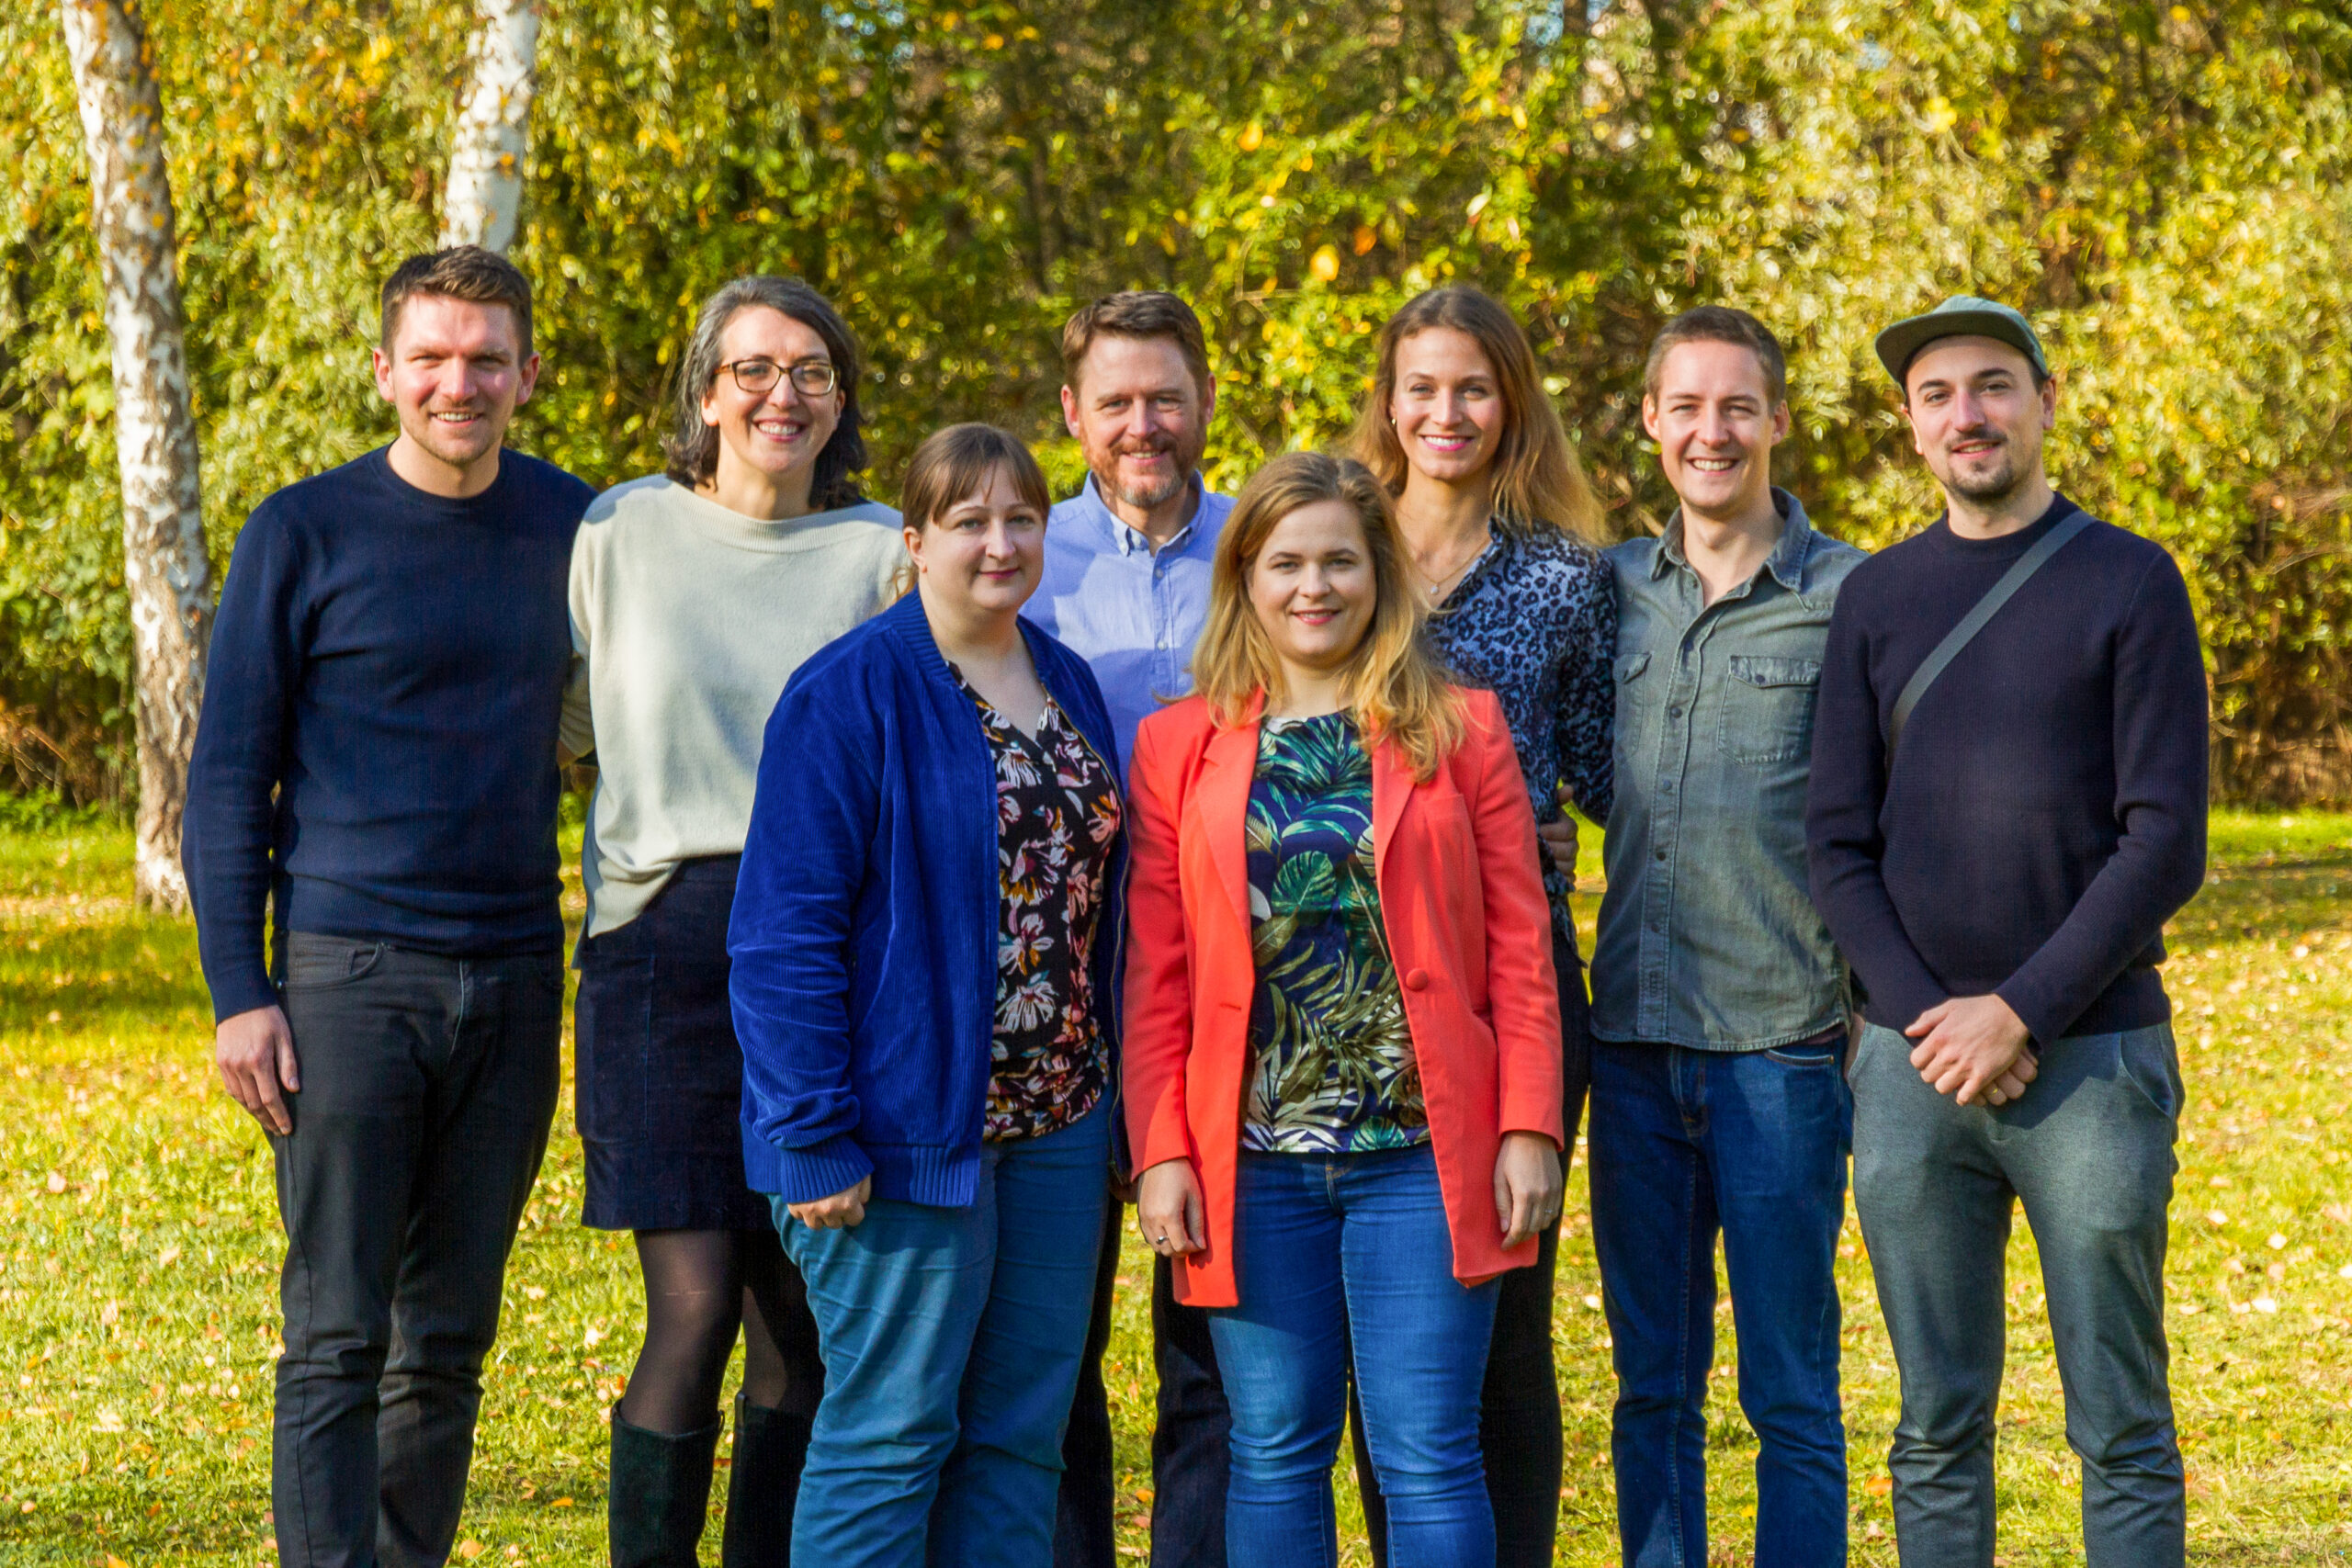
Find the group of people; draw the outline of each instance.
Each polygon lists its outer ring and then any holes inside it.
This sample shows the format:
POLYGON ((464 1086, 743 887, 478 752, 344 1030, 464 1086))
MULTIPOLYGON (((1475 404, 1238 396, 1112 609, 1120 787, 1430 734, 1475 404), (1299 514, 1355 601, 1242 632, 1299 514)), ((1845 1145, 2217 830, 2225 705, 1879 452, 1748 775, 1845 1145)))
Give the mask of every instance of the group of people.
POLYGON ((1553 1306, 1564 1176, 1586 1115, 1593 1233, 1618 1386, 1611 1455, 1627 1564, 1706 1562, 1704 1409, 1724 1247, 1743 1408, 1758 1436, 1755 1559, 1764 1568, 1843 1562, 1849 1515, 1836 1261, 1848 1172, 1903 1383, 1891 1462, 1903 1562, 1990 1568, 2007 1233, 2019 1200, 2037 1239, 2095 1566, 2181 1562, 2184 1483, 2167 1385, 2162 1276, 2181 1088, 2158 970, 2164 923, 2203 877, 2207 687, 2185 585, 2162 548, 2079 512, 2045 477, 2057 388, 2027 320, 1963 296, 1877 339, 1945 513, 1875 558, 1819 534, 1770 468, 1790 420, 1782 345, 1748 313, 1705 306, 1669 322, 1647 360, 1642 419, 1679 505, 1659 536, 1615 545, 1511 313, 1468 286, 1423 293, 1385 324, 1358 423, 1341 451, 1277 456, 1227 498, 1199 473, 1217 400, 1200 322, 1173 294, 1118 293, 1081 308, 1064 329, 1062 411, 1089 477, 1060 502, 1018 436, 957 423, 915 448, 894 510, 865 493, 865 362, 840 314, 805 283, 747 276, 705 303, 683 356, 666 471, 603 491, 503 444, 538 376, 527 282, 502 257, 466 247, 411 259, 386 284, 375 378, 401 423, 392 445, 272 495, 241 534, 218 614, 185 845, 225 1085, 268 1131, 287 1236, 272 1484, 278 1555, 289 1568, 431 1568, 450 1554, 507 1259, 557 1105, 565 962, 556 826, 561 761, 593 762, 575 1032, 586 1225, 633 1232, 647 1292, 643 1348, 611 1419, 609 1540, 616 1568, 695 1563, 740 1339, 723 1563, 1111 1565, 1115 1485, 1103 1361, 1127 1208, 1152 1254, 1152 1562, 1171 1568, 1337 1562, 1331 1470, 1347 1430, 1376 1561, 1401 1568, 1550 1562, 1564 1472, 1553 1306), (1589 988, 1571 913, 1575 805, 1607 833, 1589 988))

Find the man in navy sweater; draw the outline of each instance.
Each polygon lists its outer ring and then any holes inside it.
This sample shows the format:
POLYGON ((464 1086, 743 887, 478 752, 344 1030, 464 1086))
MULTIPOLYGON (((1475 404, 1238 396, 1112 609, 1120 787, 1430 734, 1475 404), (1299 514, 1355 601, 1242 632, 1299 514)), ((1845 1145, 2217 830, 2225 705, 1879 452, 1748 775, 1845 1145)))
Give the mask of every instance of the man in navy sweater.
POLYGON ((401 422, 394 444, 275 493, 254 511, 238 539, 219 611, 190 781, 185 851, 224 1085, 268 1133, 288 1245, 281 1279, 284 1343, 277 1386, 272 1495, 279 1561, 289 1568, 408 1568, 445 1562, 459 1521, 484 1358, 495 1335, 505 1258, 544 1150, 559 1088, 562 970, 557 839, 557 724, 571 649, 565 600, 571 542, 593 491, 561 469, 502 448, 506 424, 537 379, 527 282, 503 257, 464 246, 409 260, 385 285, 375 379, 401 422))
POLYGON ((1832 616, 1818 702, 1807 822, 1815 899, 1864 991, 1865 1026, 1853 1064, 1855 1200, 1902 1380, 1902 1410, 1891 1453, 1899 1552, 1905 1568, 1989 1568, 1995 1555, 1994 1436, 2006 1330, 2004 1265, 2013 1208, 2020 1200, 2037 1243, 2067 1410, 2066 1435, 2081 1458, 2084 1541, 2090 1568, 2163 1568, 2184 1562, 2185 1489, 2167 1382, 2161 1293, 2181 1085, 2161 977, 2164 923, 2201 885, 2206 846, 2208 687, 2182 574, 2160 546, 2082 514, 2046 479, 2041 450, 2057 394, 2032 328, 2008 307, 1963 297, 1883 332, 1876 348, 1902 391, 1915 445, 1946 493, 1945 517, 1854 570, 1832 616), (2028 552, 2053 535, 2063 541, 1898 715, 1899 700, 1960 622, 2028 552))

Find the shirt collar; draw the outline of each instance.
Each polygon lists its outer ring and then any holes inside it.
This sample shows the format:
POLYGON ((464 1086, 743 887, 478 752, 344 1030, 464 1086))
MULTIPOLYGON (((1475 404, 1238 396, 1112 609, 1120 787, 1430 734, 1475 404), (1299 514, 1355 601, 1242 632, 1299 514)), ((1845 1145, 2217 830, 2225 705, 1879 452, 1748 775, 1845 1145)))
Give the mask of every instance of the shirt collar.
MULTIPOLYGON (((1094 476, 1089 472, 1080 493, 1124 556, 1154 553, 1150 538, 1118 516, 1102 499, 1094 476)), ((1190 540, 1201 515, 1206 491, 1203 477, 1195 470, 1187 483, 1193 501, 1193 512, 1182 527, 1161 548, 1170 553, 1180 551, 1190 540)))
MULTIPOLYGON (((1788 591, 1801 592, 1804 568, 1809 556, 1813 531, 1801 500, 1777 486, 1770 490, 1775 507, 1784 521, 1781 537, 1762 568, 1788 591)), ((1690 570, 1682 547, 1682 513, 1679 507, 1670 517, 1660 538, 1660 547, 1653 556, 1650 574, 1654 581, 1671 569, 1690 570)))

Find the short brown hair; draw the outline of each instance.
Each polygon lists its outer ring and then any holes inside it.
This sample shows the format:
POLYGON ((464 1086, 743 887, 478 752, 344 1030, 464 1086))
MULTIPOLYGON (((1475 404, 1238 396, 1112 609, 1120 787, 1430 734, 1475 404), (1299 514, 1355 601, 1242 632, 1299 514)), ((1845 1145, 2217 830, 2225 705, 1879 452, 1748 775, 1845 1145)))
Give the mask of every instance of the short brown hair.
POLYGON ((1103 297, 1079 310, 1067 321, 1060 339, 1066 383, 1075 389, 1079 384, 1080 367, 1098 335, 1109 335, 1140 339, 1163 338, 1173 342, 1194 380, 1196 391, 1205 395, 1211 383, 1204 331, 1194 310, 1179 296, 1162 291, 1125 291, 1103 297))
POLYGON ((402 262, 382 287, 380 304, 380 346, 389 353, 393 344, 401 310, 408 299, 425 294, 477 303, 503 305, 510 310, 516 325, 521 354, 526 358, 532 348, 532 295, 526 276, 502 255, 478 245, 461 245, 413 256, 402 262))
POLYGON ((1426 608, 1408 574, 1409 558, 1387 490, 1369 468, 1352 458, 1295 451, 1272 459, 1244 485, 1218 539, 1213 561, 1209 608, 1191 661, 1195 685, 1220 728, 1246 723, 1251 701, 1261 691, 1274 698, 1282 694, 1281 669, 1250 598, 1249 581, 1269 536, 1283 520, 1306 506, 1337 500, 1352 510, 1363 532, 1374 581, 1373 618, 1345 672, 1346 700, 1366 741, 1385 740, 1399 748, 1416 778, 1425 783, 1464 737, 1462 699, 1425 636, 1426 608))
POLYGON ((899 508, 904 525, 921 530, 928 527, 958 503, 980 491, 992 469, 1007 468, 1018 493, 1044 516, 1051 512, 1050 491, 1041 468, 1021 438, 995 426, 975 422, 949 425, 926 438, 910 457, 902 487, 899 508))
POLYGON ((1666 324, 1652 344, 1645 369, 1645 397, 1655 400, 1661 384, 1664 361, 1674 347, 1686 343, 1714 342, 1747 348, 1755 355, 1763 372, 1770 401, 1774 406, 1786 401, 1787 379, 1785 353, 1776 335, 1755 316, 1736 308, 1711 305, 1688 310, 1666 324))

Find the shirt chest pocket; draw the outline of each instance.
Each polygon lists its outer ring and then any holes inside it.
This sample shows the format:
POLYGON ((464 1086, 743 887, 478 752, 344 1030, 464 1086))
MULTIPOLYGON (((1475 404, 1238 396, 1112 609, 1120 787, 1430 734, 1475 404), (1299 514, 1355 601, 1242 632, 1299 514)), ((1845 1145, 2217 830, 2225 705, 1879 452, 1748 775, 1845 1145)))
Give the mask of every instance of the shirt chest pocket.
POLYGON ((1729 660, 1722 708, 1721 744, 1724 755, 1734 762, 1753 766, 1808 760, 1821 664, 1818 660, 1780 657, 1733 655, 1729 660))

